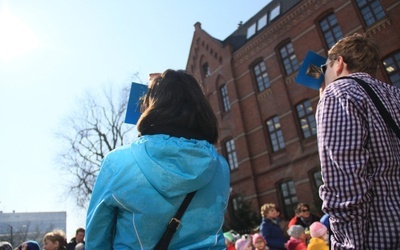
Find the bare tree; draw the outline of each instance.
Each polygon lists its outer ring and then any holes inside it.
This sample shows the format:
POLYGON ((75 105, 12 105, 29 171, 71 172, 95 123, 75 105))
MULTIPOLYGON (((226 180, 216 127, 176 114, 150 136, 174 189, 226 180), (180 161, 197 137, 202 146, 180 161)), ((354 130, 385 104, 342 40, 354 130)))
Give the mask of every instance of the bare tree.
POLYGON ((96 177, 99 171, 102 160, 107 153, 119 146, 123 145, 135 136, 134 130, 132 125, 124 124, 125 115, 129 96, 130 86, 125 87, 116 92, 114 87, 112 85, 103 87, 99 93, 93 92, 87 92, 84 98, 79 101, 77 106, 75 112, 68 116, 62 127, 62 131, 59 131, 56 136, 60 139, 64 146, 57 158, 58 163, 73 176, 72 180, 68 187, 69 193, 75 197, 78 206, 82 207, 86 207, 90 198, 96 177))

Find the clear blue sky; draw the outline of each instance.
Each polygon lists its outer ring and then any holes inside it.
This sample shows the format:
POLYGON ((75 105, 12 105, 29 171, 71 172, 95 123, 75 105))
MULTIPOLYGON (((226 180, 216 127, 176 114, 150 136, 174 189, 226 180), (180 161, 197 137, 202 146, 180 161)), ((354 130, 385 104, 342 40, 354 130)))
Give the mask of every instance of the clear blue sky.
POLYGON ((66 178, 56 165, 57 143, 54 134, 62 124, 62 119, 69 115, 76 106, 76 100, 86 91, 109 83, 125 85, 136 79, 131 77, 137 72, 145 84, 149 73, 162 71, 168 68, 177 69, 185 69, 194 30, 194 24, 198 21, 202 23, 202 28, 217 39, 223 40, 235 30, 240 21, 244 22, 268 4, 269 0, 204 0, 200 1, 188 0, 151 0, 145 1, 129 0, 0 0, 0 207, 0 211, 11 212, 67 211, 67 236, 71 239, 76 228, 85 225, 85 212, 75 206, 73 199, 64 196, 66 188, 66 178))

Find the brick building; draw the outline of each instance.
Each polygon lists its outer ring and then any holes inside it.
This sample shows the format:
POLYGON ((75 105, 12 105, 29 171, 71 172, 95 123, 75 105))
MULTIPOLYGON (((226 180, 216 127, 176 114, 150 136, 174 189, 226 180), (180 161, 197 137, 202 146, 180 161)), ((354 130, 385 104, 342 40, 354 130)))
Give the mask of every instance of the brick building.
POLYGON ((306 53, 311 50, 325 57, 329 48, 342 37, 357 33, 364 33, 373 38, 380 48, 382 63, 377 74, 377 78, 400 87, 400 14, 400 1, 396 0, 273 0, 246 22, 239 24, 237 29, 223 41, 209 35, 201 26, 199 22, 195 24, 195 30, 186 68, 200 80, 219 121, 221 139, 216 148, 228 159, 231 171, 231 200, 227 222, 241 200, 249 202, 257 214, 262 203, 275 203, 282 208, 282 213, 287 219, 294 215, 293 208, 299 202, 310 203, 313 212, 320 212, 321 201, 318 195, 318 188, 322 181, 320 171, 314 114, 319 98, 319 92, 293 82, 306 53))

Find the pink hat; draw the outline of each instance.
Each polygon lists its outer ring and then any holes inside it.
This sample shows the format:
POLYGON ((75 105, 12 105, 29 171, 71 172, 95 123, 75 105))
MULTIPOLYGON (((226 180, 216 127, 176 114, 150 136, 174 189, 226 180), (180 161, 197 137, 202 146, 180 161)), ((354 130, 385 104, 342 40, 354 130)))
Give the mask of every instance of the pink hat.
POLYGON ((255 244, 258 239, 262 239, 265 243, 266 245, 267 243, 267 242, 261 234, 257 233, 253 235, 253 245, 255 245, 255 244))
POLYGON ((311 224, 310 229, 310 233, 311 237, 316 238, 318 238, 324 235, 327 231, 327 230, 326 226, 319 222, 315 222, 311 224))
POLYGON ((238 239, 235 243, 235 246, 236 250, 245 250, 248 245, 251 244, 251 238, 249 237, 250 238, 245 239, 247 238, 242 238, 238 239))

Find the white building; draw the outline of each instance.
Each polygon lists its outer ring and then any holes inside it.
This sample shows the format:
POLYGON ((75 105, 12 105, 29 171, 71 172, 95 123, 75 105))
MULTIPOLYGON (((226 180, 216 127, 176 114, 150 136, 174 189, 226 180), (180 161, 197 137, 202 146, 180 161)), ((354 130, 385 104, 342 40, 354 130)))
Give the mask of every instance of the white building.
POLYGON ((45 234, 55 229, 59 229, 66 233, 66 212, 64 211, 62 212, 45 212, 7 213, 0 212, 0 241, 7 241, 11 243, 15 247, 20 246, 18 245, 27 240, 33 240, 37 241, 42 246, 42 241, 45 234))

